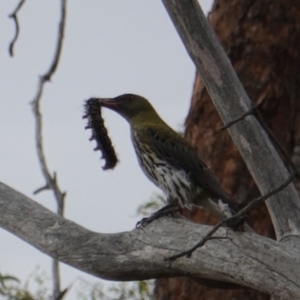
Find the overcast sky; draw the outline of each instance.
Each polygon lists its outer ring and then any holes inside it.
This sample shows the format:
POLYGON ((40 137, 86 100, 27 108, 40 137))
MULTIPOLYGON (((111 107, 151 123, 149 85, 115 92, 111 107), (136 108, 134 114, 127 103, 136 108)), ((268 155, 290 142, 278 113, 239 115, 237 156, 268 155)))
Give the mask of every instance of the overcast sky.
MULTIPOLYGON (((176 130, 184 123, 189 107, 195 73, 195 69, 174 28, 161 1, 157 0, 102 0, 78 1, 68 1, 67 24, 63 50, 58 70, 50 83, 46 86, 41 107, 44 118, 44 140, 48 164, 51 171, 56 171, 61 189, 67 192, 65 214, 67 218, 93 231, 109 233, 132 230, 139 219, 135 214, 138 206, 149 199, 152 193, 158 191, 140 170, 131 144, 128 123, 112 111, 103 111, 104 118, 120 161, 114 171, 103 171, 101 167, 104 162, 99 160, 100 153, 92 150, 96 142, 89 142, 90 132, 84 130, 85 122, 82 118, 84 100, 93 96, 112 97, 125 93, 134 93, 142 95, 150 100, 164 120, 176 130)), ((30 103, 35 95, 39 76, 48 69, 55 49, 60 11, 60 1, 46 0, 32 0, 26 2, 19 14, 21 30, 13 58, 9 57, 8 46, 15 32, 14 23, 8 17, 19 1, 1 0, 0 5, 0 104, 0 158, 1 162, 0 180, 52 210, 56 207, 51 192, 47 191, 33 197, 32 192, 45 184, 38 165, 34 141, 34 122, 30 103)), ((15 275, 23 280, 38 266, 50 274, 51 260, 39 251, 0 228, 1 253, 0 258, 0 273, 15 275)), ((93 277, 61 264, 63 287, 78 277, 93 281, 93 277)), ((206 13, 211 7, 211 0, 201 0, 200 4, 206 13)), ((75 299, 71 292, 66 299, 75 299)))

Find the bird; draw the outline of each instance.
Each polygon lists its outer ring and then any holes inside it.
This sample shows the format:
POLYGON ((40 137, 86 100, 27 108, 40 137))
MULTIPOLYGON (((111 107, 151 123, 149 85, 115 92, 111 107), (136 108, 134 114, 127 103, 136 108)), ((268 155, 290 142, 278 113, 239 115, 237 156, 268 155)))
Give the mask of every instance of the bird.
POLYGON ((114 111, 127 120, 130 126, 131 138, 136 155, 140 166, 144 173, 156 186, 162 190, 167 197, 168 203, 166 206, 148 218, 145 218, 137 224, 144 226, 155 219, 175 209, 186 208, 191 210, 195 207, 200 207, 211 212, 221 220, 235 213, 236 208, 227 193, 221 185, 218 179, 202 160, 196 150, 178 133, 165 123, 147 99, 141 96, 133 94, 124 94, 113 98, 99 98, 100 105, 114 111), (220 203, 224 204, 226 208, 222 207, 220 203))

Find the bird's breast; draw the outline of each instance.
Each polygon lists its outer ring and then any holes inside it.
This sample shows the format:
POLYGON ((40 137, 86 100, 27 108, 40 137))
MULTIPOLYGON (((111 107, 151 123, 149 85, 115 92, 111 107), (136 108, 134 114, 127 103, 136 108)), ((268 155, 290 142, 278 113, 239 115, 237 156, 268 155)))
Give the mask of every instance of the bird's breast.
POLYGON ((148 178, 166 194, 168 198, 173 200, 177 200, 182 207, 188 207, 190 210, 193 204, 192 203, 195 191, 191 182, 188 175, 184 170, 180 170, 173 167, 162 157, 151 145, 141 141, 133 131, 132 134, 132 140, 135 151, 140 165, 143 171, 148 178))

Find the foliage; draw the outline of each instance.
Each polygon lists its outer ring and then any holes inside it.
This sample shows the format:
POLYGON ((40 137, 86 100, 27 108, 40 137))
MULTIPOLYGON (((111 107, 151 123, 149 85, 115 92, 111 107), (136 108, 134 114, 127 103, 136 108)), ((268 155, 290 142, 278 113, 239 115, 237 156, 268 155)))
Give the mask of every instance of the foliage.
POLYGON ((29 276, 24 285, 22 285, 18 278, 13 276, 9 275, 0 274, 0 299, 7 300, 44 300, 49 299, 49 292, 47 286, 47 279, 45 274, 38 269, 37 269, 29 276))
POLYGON ((144 216, 148 216, 159 209, 163 206, 167 204, 167 202, 165 198, 162 194, 154 193, 147 202, 140 205, 137 209, 137 215, 144 216))
POLYGON ((152 300, 154 292, 154 280, 150 280, 146 281, 142 281, 130 282, 131 283, 124 282, 112 284, 106 288, 101 281, 94 284, 90 284, 86 282, 82 282, 80 289, 77 293, 78 299, 83 300, 145 300, 152 300))
MULTIPOLYGON (((81 284, 77 292, 77 299, 80 300, 152 300, 154 292, 154 280, 142 281, 138 281, 126 283, 122 282, 118 283, 113 283, 108 285, 104 285, 103 281, 99 281, 93 284, 81 280, 81 284)), ((47 286, 49 279, 41 270, 36 269, 27 279, 24 285, 22 285, 19 279, 13 276, 0 274, 0 300, 47 300, 51 299, 50 292, 47 286)))

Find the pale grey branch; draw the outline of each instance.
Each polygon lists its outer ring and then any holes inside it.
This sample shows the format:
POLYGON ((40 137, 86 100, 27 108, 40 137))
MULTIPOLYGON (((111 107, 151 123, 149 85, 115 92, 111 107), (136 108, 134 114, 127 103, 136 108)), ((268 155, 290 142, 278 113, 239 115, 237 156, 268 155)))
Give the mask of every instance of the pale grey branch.
POLYGON ((0 226, 16 235, 41 251, 52 257, 83 271, 105 279, 125 281, 164 277, 185 276, 192 278, 201 282, 201 278, 230 282, 250 287, 283 299, 297 299, 300 292, 300 275, 298 271, 300 267, 300 256, 298 251, 292 251, 284 244, 250 233, 234 232, 230 229, 220 228, 218 233, 223 239, 208 241, 205 245, 194 252, 191 258, 181 258, 170 264, 165 262, 164 258, 183 251, 195 244, 211 227, 193 223, 187 220, 181 219, 163 218, 154 222, 143 229, 134 229, 133 231, 114 234, 103 234, 90 231, 53 213, 22 194, 5 185, 0 182, 0 226))

